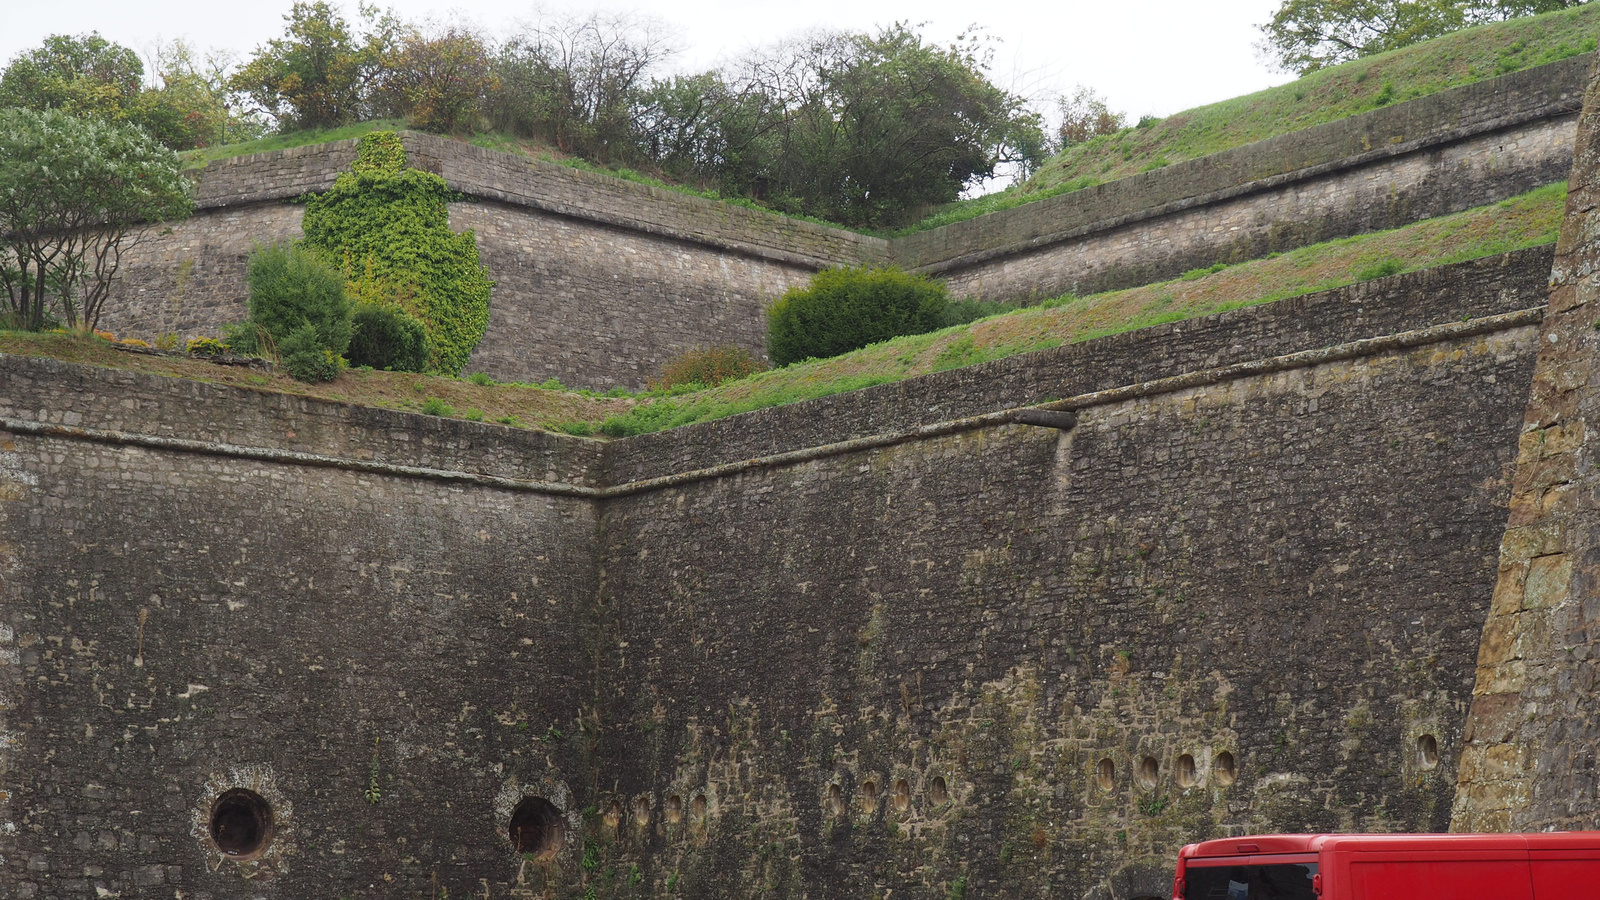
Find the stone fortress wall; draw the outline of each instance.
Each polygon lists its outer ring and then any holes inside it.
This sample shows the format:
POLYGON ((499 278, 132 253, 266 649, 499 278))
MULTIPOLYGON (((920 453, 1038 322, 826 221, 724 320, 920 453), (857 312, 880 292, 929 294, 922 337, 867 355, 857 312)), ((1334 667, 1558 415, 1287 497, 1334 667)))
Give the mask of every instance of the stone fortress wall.
MULTIPOLYGON (((640 386, 677 352, 715 343, 733 343, 764 353, 764 309, 771 300, 824 266, 892 263, 946 279, 958 295, 1011 301, 1143 284, 1217 262, 1233 262, 1333 238, 1396 226, 1510 197, 1563 178, 1568 166, 1587 55, 1375 110, 1351 118, 906 237, 884 240, 420 134, 404 136, 413 165, 438 173, 467 199, 451 205, 452 226, 477 232, 481 256, 496 284, 488 331, 468 367, 502 380, 546 380, 587 387, 640 386)), ((301 209, 289 202, 303 193, 327 188, 354 157, 354 140, 212 162, 198 175, 198 215, 158 235, 131 257, 103 325, 119 333, 193 335, 245 317, 244 262, 254 246, 298 237, 301 209)))
POLYGON ((1252 832, 1594 826, 1590 628, 1594 560, 1589 367, 1596 351, 1593 193, 1600 171, 1600 81, 1588 86, 1562 245, 1477 260, 622 441, 604 442, 0 355, 0 894, 31 900, 87 897, 300 898, 1162 898, 1183 842, 1252 832))
POLYGON ((1306 828, 1442 829, 1448 822, 1480 628, 1488 608, 1518 426, 1527 395, 1550 255, 1534 249, 626 441, 606 443, 13 357, 0 357, 0 548, 4 548, 4 805, 0 807, 0 880, 9 896, 329 896, 864 897, 894 894, 1026 897, 1154 896, 1177 846, 1200 835, 1306 828), (242 787, 272 804, 275 834, 262 857, 241 862, 218 852, 208 821, 218 797, 242 787), (529 796, 558 809, 563 837, 546 860, 519 860, 507 837, 513 812, 529 796), (1019 423, 1016 411, 1048 400, 1076 418, 1069 429, 1019 423))

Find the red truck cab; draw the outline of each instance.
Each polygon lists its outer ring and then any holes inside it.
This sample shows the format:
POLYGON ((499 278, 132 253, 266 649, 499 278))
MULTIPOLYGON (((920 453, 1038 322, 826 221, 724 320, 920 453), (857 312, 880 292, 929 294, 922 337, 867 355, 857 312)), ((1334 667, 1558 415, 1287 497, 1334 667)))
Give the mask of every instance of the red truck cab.
POLYGON ((1565 900, 1600 897, 1600 831, 1517 834, 1376 834, 1265 835, 1214 840, 1186 846, 1180 851, 1173 892, 1173 900, 1565 900))

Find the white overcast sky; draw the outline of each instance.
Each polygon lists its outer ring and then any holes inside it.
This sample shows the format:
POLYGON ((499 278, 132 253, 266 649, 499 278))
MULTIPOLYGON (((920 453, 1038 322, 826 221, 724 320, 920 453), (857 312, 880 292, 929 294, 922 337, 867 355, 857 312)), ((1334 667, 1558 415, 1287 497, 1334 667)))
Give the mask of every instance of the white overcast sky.
MULTIPOLYGON (((682 51, 673 69, 703 69, 755 47, 816 26, 860 30, 901 20, 925 24, 923 34, 943 44, 974 23, 999 40, 991 75, 997 84, 1043 101, 1078 84, 1089 85, 1130 116, 1161 115, 1251 92, 1289 80, 1261 63, 1252 45, 1280 0, 1063 0, 997 3, 945 0, 806 0, 772 3, 725 0, 632 0, 600 3, 581 0, 547 0, 541 4, 495 0, 379 0, 407 19, 466 19, 495 36, 544 13, 633 12, 658 19, 671 28, 682 51)), ((0 0, 0 61, 6 61, 52 34, 96 32, 147 55, 158 42, 182 37, 201 49, 228 49, 245 58, 256 46, 281 33, 292 0, 0 0)), ((338 3, 353 20, 356 0, 338 3)))

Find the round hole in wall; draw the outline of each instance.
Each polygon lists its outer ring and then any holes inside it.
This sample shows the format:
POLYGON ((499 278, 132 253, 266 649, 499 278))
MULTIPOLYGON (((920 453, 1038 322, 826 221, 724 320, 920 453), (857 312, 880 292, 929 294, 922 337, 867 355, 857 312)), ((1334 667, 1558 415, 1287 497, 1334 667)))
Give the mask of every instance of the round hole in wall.
POLYGON ((911 789, 908 779, 898 779, 895 783, 892 798, 892 804, 895 811, 902 814, 910 810, 911 804, 911 789))
POLYGON ((708 805, 705 796, 701 794, 697 794, 692 798, 690 806, 691 815, 694 821, 699 822, 704 822, 707 816, 708 805))
POLYGON ((621 804, 614 799, 610 804, 604 816, 604 823, 607 828, 615 830, 621 824, 623 813, 621 804))
POLYGON ((869 814, 875 811, 878 804, 878 784, 872 780, 866 780, 861 786, 858 801, 863 812, 869 814))
POLYGON ((1212 771, 1212 776, 1219 785, 1229 785, 1235 782, 1237 775, 1235 758, 1231 752, 1223 751, 1214 756, 1212 771))
POLYGON ((210 821, 210 835, 217 848, 227 856, 243 860, 255 859, 263 853, 271 841, 274 829, 274 819, 271 806, 260 794, 244 788, 233 788, 219 795, 213 803, 210 821))
POLYGON ((680 796, 676 795, 672 795, 667 798, 665 808, 665 819, 668 824, 677 824, 682 820, 683 810, 683 803, 680 796))
POLYGON ((553 803, 542 797, 531 796, 523 798, 513 810, 508 827, 509 836, 514 849, 520 854, 548 860, 558 854, 565 846, 565 824, 560 811, 553 803))
POLYGON ((843 797, 842 788, 837 784, 830 784, 827 793, 827 804, 830 813, 835 816, 839 816, 843 814, 845 807, 843 797))
POLYGON ((1432 734, 1424 734, 1417 739, 1417 756, 1419 767, 1424 770, 1430 770, 1436 768, 1439 763, 1439 753, 1437 739, 1432 734))
POLYGON ((1097 765, 1096 774, 1096 782, 1100 789, 1107 792, 1113 791, 1115 784, 1115 763, 1109 758, 1102 758, 1097 765))
POLYGON ((1141 787, 1148 790, 1153 788, 1157 785, 1159 776, 1159 762, 1153 757, 1146 756, 1141 761, 1137 773, 1137 779, 1141 787))
POLYGON ((1191 754, 1182 754, 1176 759, 1174 775, 1177 784, 1182 788, 1189 788, 1197 783, 1197 773, 1195 761, 1191 754))
POLYGON ((942 806, 949 803, 950 797, 945 779, 941 776, 934 776, 931 780, 929 786, 929 801, 936 806, 942 806))
POLYGON ((651 810, 649 798, 640 796, 634 800, 632 806, 632 819, 634 824, 639 827, 644 827, 649 823, 651 810))

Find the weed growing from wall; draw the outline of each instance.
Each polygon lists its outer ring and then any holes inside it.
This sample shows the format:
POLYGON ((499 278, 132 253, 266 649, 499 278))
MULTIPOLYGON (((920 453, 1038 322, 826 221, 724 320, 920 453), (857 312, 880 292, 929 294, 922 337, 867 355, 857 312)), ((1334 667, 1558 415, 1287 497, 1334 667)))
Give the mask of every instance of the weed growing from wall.
POLYGON ((392 306, 422 322, 430 343, 430 371, 453 375, 462 369, 484 333, 488 320, 491 283, 480 261, 473 232, 453 233, 448 226, 450 191, 441 177, 405 166, 405 152, 397 133, 376 131, 363 137, 352 171, 340 175, 330 190, 309 200, 303 224, 306 244, 344 270, 350 295, 359 302, 392 306))

